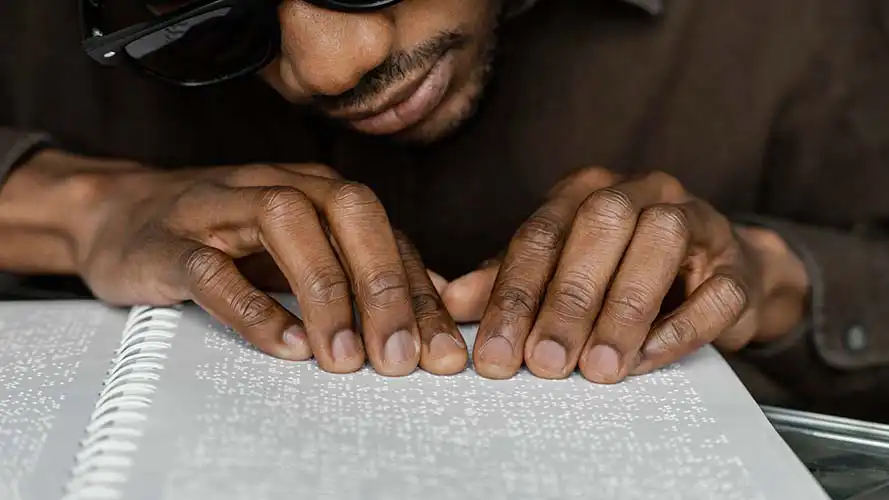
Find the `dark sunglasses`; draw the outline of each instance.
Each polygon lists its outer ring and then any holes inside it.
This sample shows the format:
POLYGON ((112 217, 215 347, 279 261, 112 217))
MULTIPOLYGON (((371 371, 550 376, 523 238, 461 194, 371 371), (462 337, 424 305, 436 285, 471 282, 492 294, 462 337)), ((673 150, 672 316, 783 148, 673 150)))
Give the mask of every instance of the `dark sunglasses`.
MULTIPOLYGON (((205 0, 159 1, 153 10, 151 0, 81 0, 82 47, 91 58, 103 65, 111 66, 130 64, 155 77, 176 85, 194 87, 216 84, 254 73, 269 63, 277 56, 280 46, 280 33, 276 10, 282 0, 205 0)), ((319 7, 340 12, 367 12, 386 8, 402 0, 305 0, 319 7)))

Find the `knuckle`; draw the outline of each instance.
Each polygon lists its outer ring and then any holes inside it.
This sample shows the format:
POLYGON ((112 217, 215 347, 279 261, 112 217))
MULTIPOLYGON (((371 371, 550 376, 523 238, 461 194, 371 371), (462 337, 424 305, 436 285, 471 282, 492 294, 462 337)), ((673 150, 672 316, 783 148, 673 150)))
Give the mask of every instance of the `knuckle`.
POLYGON ((440 303, 439 298, 433 293, 429 292, 413 293, 412 300, 412 306, 417 320, 422 320, 431 318, 437 316, 440 308, 440 303))
POLYGON ((360 287, 362 299, 369 308, 382 309, 410 301, 410 291, 409 286, 402 272, 393 268, 383 268, 368 272, 360 287))
POLYGON ((585 317, 596 308, 599 295, 594 284, 588 279, 582 276, 568 276, 554 285, 552 293, 551 304, 555 312, 566 319, 580 319, 585 317))
POLYGON ((674 200, 680 199, 684 197, 685 191, 684 187, 680 181, 675 177, 663 171, 653 171, 648 174, 649 179, 653 180, 660 187, 661 193, 663 199, 674 200))
POLYGON ((550 253, 558 251, 564 238, 564 229, 557 219, 548 213, 542 211, 534 215, 523 224, 516 238, 529 248, 529 250, 535 253, 550 253))
POLYGON ((274 317, 276 313, 276 304, 273 299, 255 289, 250 288, 246 288, 232 295, 230 303, 232 310, 244 327, 249 328, 259 325, 268 321, 274 317))
POLYGON ((676 316, 666 323, 658 331, 657 335, 658 339, 667 351, 676 350, 687 344, 695 343, 700 336, 694 323, 687 318, 682 316, 676 316))
POLYGON ((303 193, 298 190, 293 188, 276 186, 278 187, 263 188, 260 201, 262 212, 261 223, 271 225, 288 220, 301 219, 306 216, 314 215, 314 209, 312 203, 303 193))
POLYGON ((653 315, 656 311, 650 299, 654 294, 646 287, 640 284, 622 288, 616 296, 608 299, 605 310, 607 315, 616 323, 620 325, 632 325, 649 322, 653 320, 653 315))
POLYGON ((532 316, 536 313, 538 306, 539 294, 536 294, 532 291, 532 287, 525 283, 510 280, 503 283, 493 291, 491 301, 500 310, 507 315, 518 317, 532 316))
POLYGON ((712 277, 714 284, 709 295, 708 300, 712 305, 712 309, 722 317, 726 322, 730 322, 738 318, 741 314, 749 305, 749 294, 747 288, 739 278, 725 274, 718 274, 712 277))
POLYGON ((591 166, 577 169, 572 171, 552 188, 549 192, 550 197, 559 195, 574 186, 580 185, 590 190, 599 189, 615 184, 618 180, 617 175, 610 171, 600 166, 591 166))
MULTIPOLYGON (((87 206, 99 206, 99 204, 107 201, 107 197, 119 188, 117 179, 99 172, 86 172, 73 176, 66 176, 58 180, 63 184, 66 193, 70 193, 72 199, 77 200, 87 206)), ((132 175, 134 182, 141 180, 141 175, 132 175)))
POLYGON ((411 241, 404 232, 396 228, 392 228, 392 233, 396 240, 402 243, 407 244, 411 244, 411 241))
POLYGON ((417 251, 412 242, 402 231, 393 228, 393 234, 395 238, 396 245, 399 252, 405 262, 405 266, 416 258, 418 259, 417 251))
POLYGON ((342 176, 332 168, 324 164, 316 163, 311 163, 307 164, 300 164, 296 170, 301 174, 338 180, 342 180, 342 176))
POLYGON ((310 201, 305 194, 294 188, 277 186, 273 187, 263 188, 261 196, 261 203, 266 212, 271 215, 280 215, 289 214, 295 211, 304 212, 312 206, 310 201))
POLYGON ((365 185, 358 183, 346 182, 335 188, 330 198, 331 208, 351 212, 356 210, 360 210, 369 206, 379 206, 379 201, 372 189, 365 185))
POLYGON ((160 227, 163 227, 178 235, 191 235, 195 230, 194 225, 191 221, 196 210, 200 210, 208 200, 214 199, 221 191, 218 186, 198 180, 177 192, 170 193, 166 210, 160 216, 157 221, 160 227))
POLYGON ((199 247, 183 255, 182 260, 182 266, 191 283, 201 289, 211 288, 217 282, 220 274, 224 271, 227 257, 219 251, 209 247, 199 247))
POLYGON ((274 179, 280 178, 281 174, 280 168, 271 164, 250 164, 237 167, 232 170, 229 176, 228 180, 233 183, 238 185, 243 184, 262 184, 274 179))
POLYGON ((326 305, 348 297, 349 296, 350 286, 348 279, 339 267, 333 265, 316 267, 309 271, 306 281, 306 296, 307 301, 315 304, 326 305))
POLYGON ((639 225, 657 232, 665 236, 667 239, 675 241, 685 241, 689 238, 690 224, 687 214, 680 206, 664 204, 662 205, 656 205, 644 211, 640 218, 639 225))
POLYGON ((604 227, 610 227, 633 220, 636 216, 638 211, 629 195, 617 189, 605 188, 594 193, 587 197, 580 208, 579 213, 588 220, 593 221, 604 227))
POLYGON ((584 168, 578 173, 578 177, 588 183, 594 185, 610 186, 611 185, 618 181, 618 177, 612 171, 600 166, 590 166, 584 168))

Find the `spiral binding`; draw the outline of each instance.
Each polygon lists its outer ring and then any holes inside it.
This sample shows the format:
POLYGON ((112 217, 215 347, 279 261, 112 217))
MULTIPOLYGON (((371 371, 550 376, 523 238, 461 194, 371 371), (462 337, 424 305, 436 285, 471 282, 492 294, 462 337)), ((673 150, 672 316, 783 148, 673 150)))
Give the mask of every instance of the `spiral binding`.
POLYGON ((147 411, 150 407, 182 312, 179 308, 141 306, 131 309, 120 343, 105 378, 102 389, 86 430, 86 435, 81 442, 63 500, 113 500, 121 497, 124 484, 142 433, 147 411))

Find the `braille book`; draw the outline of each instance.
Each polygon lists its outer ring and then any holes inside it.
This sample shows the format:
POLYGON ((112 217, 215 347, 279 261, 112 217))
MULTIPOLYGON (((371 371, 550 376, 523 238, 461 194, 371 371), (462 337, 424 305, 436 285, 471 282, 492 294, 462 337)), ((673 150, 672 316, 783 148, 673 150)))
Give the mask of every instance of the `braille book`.
MULTIPOLYGON (((771 426, 719 353, 708 346, 674 366, 612 386, 593 385, 578 375, 559 381, 538 379, 525 371, 508 380, 486 380, 469 369, 455 376, 436 376, 420 371, 404 378, 386 378, 367 368, 350 375, 325 374, 312 362, 284 362, 255 350, 195 306, 119 310, 89 301, 0 303, 0 500, 259 500, 306 499, 359 500, 723 499, 816 500, 828 497, 771 426)), ((462 331, 471 346, 475 329, 466 326, 462 331)))

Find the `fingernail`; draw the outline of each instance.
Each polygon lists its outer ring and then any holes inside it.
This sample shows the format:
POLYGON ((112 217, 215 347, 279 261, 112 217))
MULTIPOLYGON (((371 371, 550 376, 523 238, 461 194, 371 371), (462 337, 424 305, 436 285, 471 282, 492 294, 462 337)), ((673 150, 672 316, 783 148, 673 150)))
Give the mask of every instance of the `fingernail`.
POLYGON ((499 366, 506 367, 511 365, 513 361, 513 348, 511 344, 505 337, 499 336, 495 336, 488 340, 482 347, 479 353, 479 357, 484 363, 499 366))
POLYGON ((538 342, 533 351, 532 356, 532 360, 541 368, 547 371, 555 373, 559 373, 563 372, 567 361, 567 353, 564 347, 556 341, 547 339, 538 342))
POLYGON ((398 364, 410 361, 416 357, 417 351, 417 346, 411 333, 406 330, 399 330, 391 335, 387 340, 384 349, 384 361, 398 364))
POLYGON ((664 353, 669 347, 656 335, 652 335, 646 342, 641 351, 641 355, 648 358, 655 357, 664 353))
POLYGON ((287 345, 297 347, 307 345, 307 337, 304 329, 298 325, 293 325, 284 330, 282 338, 287 345))
POLYGON ((643 359, 638 363, 630 370, 630 374, 634 376, 641 375, 645 374, 653 370, 654 364, 652 361, 643 359))
POLYGON ((600 345, 595 346, 588 354, 585 361, 587 375, 592 375, 593 381, 601 383, 611 383, 618 380, 620 368, 620 355, 615 349, 607 345, 600 345))
POLYGON ((282 340, 287 347, 279 355, 286 359, 295 360, 299 361, 309 359, 312 355, 312 353, 305 330, 300 325, 292 325, 283 331, 282 336, 282 340))
POLYGON ((464 348, 457 341, 452 335, 445 333, 437 333, 432 339, 429 345, 430 359, 439 359, 460 351, 464 348))
POLYGON ((356 356, 360 353, 360 349, 357 336, 352 330, 342 330, 333 335, 331 347, 333 358, 338 361, 345 360, 356 356))

